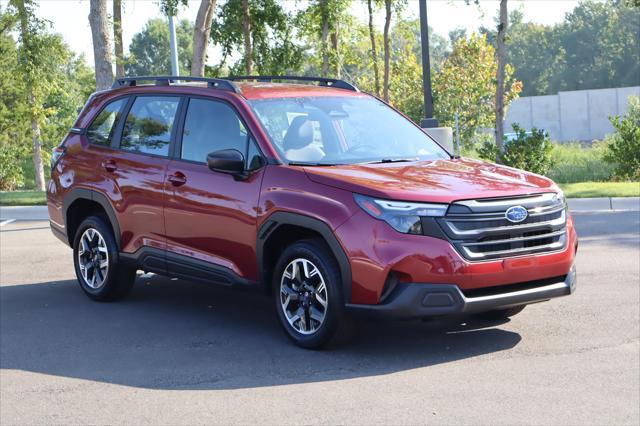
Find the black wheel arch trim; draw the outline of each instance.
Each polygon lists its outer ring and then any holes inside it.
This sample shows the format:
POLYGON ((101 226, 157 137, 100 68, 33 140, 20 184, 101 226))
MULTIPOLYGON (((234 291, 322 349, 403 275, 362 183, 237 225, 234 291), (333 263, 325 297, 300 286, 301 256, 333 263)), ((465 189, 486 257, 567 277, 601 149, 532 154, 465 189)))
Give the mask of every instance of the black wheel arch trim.
POLYGON ((260 281, 264 282, 264 247, 270 236, 280 227, 284 225, 292 225, 307 228, 320 234, 328 245, 338 264, 341 276, 345 304, 351 301, 352 279, 351 267, 347 256, 342 246, 331 229, 328 224, 318 219, 301 214, 282 211, 277 211, 268 216, 258 230, 256 250, 258 263, 258 269, 260 276, 260 281))
POLYGON ((107 197, 98 191, 85 188, 75 188, 66 195, 63 201, 62 208, 65 224, 65 228, 70 245, 73 246, 73 235, 69 235, 69 229, 67 221, 68 209, 73 203, 79 199, 88 200, 99 203, 107 215, 113 230, 118 250, 121 250, 121 234, 118 220, 113 208, 107 197))

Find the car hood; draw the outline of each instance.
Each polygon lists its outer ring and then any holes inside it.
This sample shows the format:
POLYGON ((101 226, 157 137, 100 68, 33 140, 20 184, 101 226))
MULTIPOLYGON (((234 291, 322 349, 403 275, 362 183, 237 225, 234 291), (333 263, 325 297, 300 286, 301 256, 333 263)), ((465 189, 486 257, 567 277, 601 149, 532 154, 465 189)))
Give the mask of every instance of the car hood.
POLYGON ((325 167, 305 167, 305 172, 312 181, 353 192, 380 198, 409 201, 450 203, 457 200, 481 198, 504 197, 546 192, 560 191, 558 187, 550 180, 542 176, 512 168, 470 159, 450 159, 404 163, 368 164, 354 165, 341 165, 325 167))

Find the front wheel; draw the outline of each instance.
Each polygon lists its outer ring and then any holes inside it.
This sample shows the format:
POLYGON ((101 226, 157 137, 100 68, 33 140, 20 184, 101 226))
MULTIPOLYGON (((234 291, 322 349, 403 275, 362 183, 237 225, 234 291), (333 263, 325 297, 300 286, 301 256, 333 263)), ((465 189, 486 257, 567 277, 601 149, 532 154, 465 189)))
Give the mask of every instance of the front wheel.
POLYGON ((284 251, 277 262, 274 272, 273 285, 275 306, 280 321, 287 335, 298 345, 305 348, 318 348, 327 344, 335 336, 342 318, 344 303, 342 295, 340 273, 336 260, 321 240, 305 240, 293 244, 284 251))

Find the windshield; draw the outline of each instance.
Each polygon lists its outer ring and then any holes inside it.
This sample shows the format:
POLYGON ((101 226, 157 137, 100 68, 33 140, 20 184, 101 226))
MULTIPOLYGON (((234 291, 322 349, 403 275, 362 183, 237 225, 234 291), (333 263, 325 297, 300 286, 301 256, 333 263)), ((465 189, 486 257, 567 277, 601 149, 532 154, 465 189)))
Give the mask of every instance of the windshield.
POLYGON ((368 96, 358 97, 314 97, 265 99, 249 101, 270 138, 272 143, 289 162, 314 165, 351 164, 358 163, 429 160, 440 158, 449 158, 448 154, 427 135, 407 119, 377 99, 368 96))

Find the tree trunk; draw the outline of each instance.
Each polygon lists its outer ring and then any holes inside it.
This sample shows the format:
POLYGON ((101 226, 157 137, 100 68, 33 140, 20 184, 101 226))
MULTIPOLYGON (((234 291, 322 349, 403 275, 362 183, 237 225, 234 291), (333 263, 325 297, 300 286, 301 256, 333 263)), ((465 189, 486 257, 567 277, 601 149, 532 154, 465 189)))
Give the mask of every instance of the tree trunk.
POLYGON ((32 138, 33 157, 35 174, 35 186, 38 191, 45 191, 45 183, 44 170, 42 158, 42 149, 41 132, 39 123, 37 117, 33 112, 33 111, 37 106, 35 96, 33 93, 33 86, 29 84, 29 100, 30 108, 32 111, 31 118, 32 138))
POLYGON ((339 79, 341 76, 341 69, 342 65, 341 58, 339 50, 339 22, 336 21, 334 25, 334 30, 331 36, 332 48, 335 55, 335 77, 339 79))
POLYGON ((113 73, 111 55, 111 45, 109 36, 107 14, 106 0, 90 0, 90 11, 89 20, 92 33, 96 81, 96 86, 97 90, 104 90, 110 88, 113 82, 113 73))
POLYGON ((323 1, 322 20, 322 41, 321 39, 322 47, 322 57, 323 61, 322 68, 322 77, 327 77, 329 72, 329 49, 328 45, 329 31, 329 24, 328 13, 327 9, 326 0, 323 1))
POLYGON ((115 52, 116 66, 116 77, 123 77, 125 73, 124 66, 123 41, 122 38, 122 9, 121 0, 113 0, 113 23, 115 52))
POLYGON ((375 92, 376 96, 380 96, 379 66, 378 61, 376 45, 374 25, 373 22, 373 9, 372 0, 368 0, 369 26, 369 31, 371 43, 371 50, 374 73, 375 92))
POLYGON ((248 0, 242 0, 243 16, 243 30, 245 53, 245 57, 246 71, 247 75, 251 75, 253 72, 253 54, 252 50, 251 29, 251 20, 248 0))
MULTIPOLYGON (((496 43, 497 47, 496 52, 498 65, 497 74, 497 84, 495 104, 495 114, 496 118, 495 133, 495 139, 498 152, 502 154, 504 147, 503 139, 504 133, 504 94, 505 90, 504 86, 505 74, 506 52, 506 34, 508 27, 508 21, 507 0, 501 0, 500 5, 500 11, 498 31, 496 43)), ((499 161, 498 157, 495 161, 499 161)))
POLYGON ((389 34, 392 10, 391 11, 392 4, 392 0, 385 0, 385 21, 383 37, 384 49, 384 65, 383 88, 383 99, 388 103, 390 99, 389 90, 390 68, 390 41, 389 34))
POLYGON ((194 28, 193 43, 193 51, 191 72, 191 76, 196 76, 200 77, 204 76, 206 56, 209 38, 210 37, 212 21, 216 6, 216 0, 201 0, 194 28))

